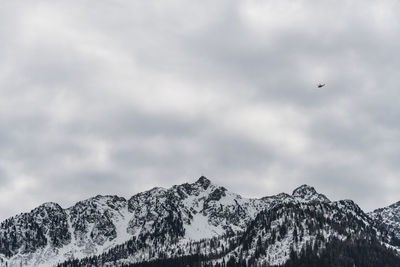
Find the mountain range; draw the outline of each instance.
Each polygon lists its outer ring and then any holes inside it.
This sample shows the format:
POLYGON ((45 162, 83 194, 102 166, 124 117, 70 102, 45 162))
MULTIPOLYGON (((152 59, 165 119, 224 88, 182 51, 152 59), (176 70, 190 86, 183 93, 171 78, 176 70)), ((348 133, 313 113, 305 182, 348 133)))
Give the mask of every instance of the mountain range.
POLYGON ((282 193, 257 199, 245 198, 211 182, 204 175, 195 182, 175 185, 168 189, 158 187, 137 194, 128 199, 116 196, 97 196, 81 201, 66 209, 55 203, 45 203, 29 212, 19 214, 0 223, 0 266, 204 266, 390 266, 400 266, 400 201, 390 206, 366 213, 352 200, 331 201, 324 195, 319 193, 311 186, 303 185, 295 189, 292 194, 282 193))

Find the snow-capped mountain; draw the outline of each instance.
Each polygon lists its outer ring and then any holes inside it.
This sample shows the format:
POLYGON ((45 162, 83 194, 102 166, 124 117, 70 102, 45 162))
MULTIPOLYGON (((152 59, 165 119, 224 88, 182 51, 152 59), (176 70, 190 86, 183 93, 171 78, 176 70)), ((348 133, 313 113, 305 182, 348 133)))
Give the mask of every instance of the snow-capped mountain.
POLYGON ((0 251, 3 262, 8 262, 14 265, 39 266, 50 266, 69 258, 81 258, 87 256, 100 254, 117 245, 126 242, 133 237, 142 239, 171 240, 182 238, 195 241, 244 230, 248 223, 261 210, 266 207, 268 201, 253 199, 246 199, 228 191, 223 187, 214 185, 206 177, 200 177, 195 183, 178 185, 168 189, 156 188, 134 195, 128 200, 115 196, 97 196, 77 203, 72 207, 65 209, 54 203, 46 203, 28 213, 21 214, 6 220, 0 225, 0 251))
POLYGON ((315 201, 305 202, 301 200, 287 203, 280 203, 271 208, 260 212, 247 229, 242 238, 241 244, 231 252, 224 257, 228 260, 231 256, 238 255, 246 255, 239 258, 248 262, 256 262, 270 266, 281 265, 288 261, 292 252, 299 254, 308 246, 315 246, 319 249, 324 247, 327 242, 334 239, 345 240, 350 236, 354 238, 361 236, 376 235, 378 229, 374 227, 374 223, 354 202, 347 200, 335 202, 331 202, 325 198, 316 198, 323 201, 315 201))
POLYGON ((2 222, 0 226, 0 266, 136 266, 140 266, 149 261, 163 265, 165 260, 174 260, 189 263, 196 261, 201 262, 202 266, 219 266, 228 262, 278 265, 290 262, 293 255, 304 256, 303 251, 310 246, 319 253, 333 240, 345 241, 362 239, 377 240, 378 247, 384 244, 384 248, 397 249, 398 236, 391 230, 399 230, 399 205, 389 211, 383 209, 367 215, 353 202, 349 200, 333 202, 310 186, 303 185, 293 191, 292 195, 283 193, 259 199, 247 199, 229 191, 224 187, 215 185, 205 177, 200 177, 195 183, 176 185, 168 189, 156 188, 134 195, 130 199, 114 196, 97 196, 77 203, 72 207, 65 209, 54 203, 46 203, 28 213, 17 215, 2 222), (375 220, 385 217, 383 224, 375 220))
POLYGON ((374 210, 373 212, 369 213, 370 217, 374 219, 375 221, 380 222, 381 222, 384 227, 389 231, 393 232, 396 236, 396 237, 400 239, 400 201, 398 202, 393 204, 387 207, 374 210))

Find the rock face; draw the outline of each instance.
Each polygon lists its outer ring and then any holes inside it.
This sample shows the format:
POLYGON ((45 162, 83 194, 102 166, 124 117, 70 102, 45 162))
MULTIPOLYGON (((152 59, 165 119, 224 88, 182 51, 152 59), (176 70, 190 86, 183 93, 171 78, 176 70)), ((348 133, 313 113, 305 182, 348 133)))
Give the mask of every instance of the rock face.
POLYGON ((230 253, 227 258, 234 255, 246 255, 243 260, 250 262, 260 262, 270 265, 281 265, 288 261, 290 256, 291 252, 299 253, 308 246, 315 246, 322 249, 328 241, 335 239, 343 240, 350 236, 357 237, 372 237, 377 234, 377 229, 373 225, 372 220, 362 212, 353 212, 360 211, 359 207, 353 203, 344 201, 330 203, 326 201, 316 202, 315 200, 311 202, 293 201, 295 202, 277 204, 273 208, 260 212, 244 233, 241 244, 230 253))
POLYGON ((215 185, 205 177, 200 177, 195 183, 176 185, 168 189, 156 188, 137 194, 128 199, 116 196, 97 196, 77 203, 72 207, 65 209, 54 203, 46 203, 28 213, 17 215, 0 223, 0 266, 92 266, 120 266, 148 261, 154 261, 172 258, 202 256, 202 261, 211 266, 234 259, 242 262, 274 265, 287 263, 292 254, 300 255, 303 250, 311 244, 314 249, 321 250, 332 240, 354 240, 362 238, 370 240, 378 236, 380 242, 395 249, 398 244, 400 209, 398 203, 367 215, 354 202, 347 200, 333 202, 310 186, 303 185, 293 191, 292 196, 284 193, 259 199, 247 199, 229 191, 224 187, 215 185))
POLYGON ((0 224, 0 253, 7 257, 13 256, 17 254, 28 254, 34 252, 47 246, 58 248, 63 246, 71 241, 71 235, 68 229, 67 213, 57 204, 53 203, 46 203, 33 210, 29 213, 22 214, 6 220, 0 224))
POLYGON ((388 231, 393 232, 395 236, 399 239, 400 239, 400 201, 398 202, 393 204, 387 207, 378 209, 370 213, 368 215, 376 221, 381 223, 383 227, 385 227, 388 231))
POLYGON ((330 201, 325 195, 317 193, 313 186, 303 185, 294 190, 292 194, 293 197, 300 201, 305 202, 317 202, 315 203, 322 202, 330 202, 330 201))
POLYGON ((125 219, 124 214, 126 213, 127 205, 127 201, 123 198, 115 196, 97 196, 93 198, 79 202, 65 211, 68 213, 71 235, 77 247, 80 247, 82 252, 88 254, 92 254, 97 252, 99 247, 104 246, 107 242, 111 242, 117 238, 117 222, 125 219))

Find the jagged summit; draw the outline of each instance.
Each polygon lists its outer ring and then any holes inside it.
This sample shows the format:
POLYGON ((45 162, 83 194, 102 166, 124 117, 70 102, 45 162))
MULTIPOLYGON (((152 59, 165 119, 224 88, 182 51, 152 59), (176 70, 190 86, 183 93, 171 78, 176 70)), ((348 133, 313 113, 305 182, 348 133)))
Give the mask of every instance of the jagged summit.
POLYGON ((318 194, 314 187, 310 186, 306 184, 304 184, 293 190, 292 195, 294 197, 298 197, 303 198, 309 196, 316 195, 318 194))
POLYGON ((368 213, 370 214, 368 215, 377 221, 381 222, 384 227, 390 231, 395 233, 396 237, 400 240, 400 201, 397 202, 386 207, 377 209, 372 212, 368 213))
POLYGON ((205 189, 206 189, 211 185, 211 181, 207 178, 204 176, 202 176, 194 183, 199 185, 201 186, 205 189))
POLYGON ((293 196, 303 196, 308 193, 314 194, 318 194, 317 193, 314 187, 310 186, 306 184, 304 184, 294 189, 294 191, 292 193, 293 196))
POLYGON ((400 201, 399 201, 395 203, 390 205, 389 208, 400 208, 400 201))
POLYGON ((61 209, 60 205, 58 203, 52 202, 46 202, 42 204, 38 207, 36 208, 52 208, 55 209, 53 208, 57 209, 60 208, 61 209))
POLYGON ((296 198, 297 199, 299 199, 307 201, 313 201, 330 202, 330 200, 324 195, 317 192, 314 187, 304 184, 294 190, 292 194, 292 196, 296 198))

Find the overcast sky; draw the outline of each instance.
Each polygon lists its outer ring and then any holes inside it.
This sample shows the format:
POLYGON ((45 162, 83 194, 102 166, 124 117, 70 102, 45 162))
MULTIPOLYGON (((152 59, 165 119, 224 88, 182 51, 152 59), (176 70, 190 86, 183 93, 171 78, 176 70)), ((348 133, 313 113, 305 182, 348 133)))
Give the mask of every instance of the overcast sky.
POLYGON ((167 187, 185 182, 193 182, 201 175, 246 197, 258 197, 291 191, 302 183, 310 184, 333 200, 352 198, 367 212, 400 200, 400 90, 399 16, 400 6, 399 1, 295 1, 289 0, 265 1, 177 1, 173 0, 147 1, 10 1, 0 1, 0 220, 52 200, 67 208, 80 200, 99 194, 115 194, 126 197, 155 186, 167 187), (316 89, 318 82, 326 83, 325 87, 316 89))

